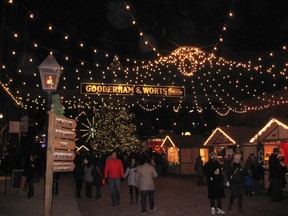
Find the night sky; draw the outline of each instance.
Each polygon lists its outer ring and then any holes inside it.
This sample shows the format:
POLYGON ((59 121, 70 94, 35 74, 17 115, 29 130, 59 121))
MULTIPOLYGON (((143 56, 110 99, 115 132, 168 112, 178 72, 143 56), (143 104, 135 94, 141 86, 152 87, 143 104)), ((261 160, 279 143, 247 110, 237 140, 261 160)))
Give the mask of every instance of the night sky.
POLYGON ((273 1, 267 0, 237 0, 233 1, 221 0, 181 1, 166 0, 120 1, 87 1, 84 3, 80 1, 68 0, 56 1, 53 0, 49 1, 28 1, 18 3, 27 5, 27 10, 36 11, 43 22, 51 23, 64 31, 76 37, 77 39, 82 40, 105 51, 129 57, 137 55, 141 59, 144 57, 149 58, 153 57, 150 51, 141 47, 138 34, 138 29, 131 25, 131 14, 137 21, 141 29, 150 37, 153 42, 163 53, 173 51, 178 46, 189 45, 207 49, 208 51, 216 43, 222 30, 223 25, 227 22, 228 29, 224 47, 233 52, 269 51, 277 48, 287 42, 288 26, 288 18, 285 8, 288 3, 284 0, 277 0, 273 1), (233 12, 233 19, 227 19, 227 15, 231 8, 233 12), (125 9, 125 3, 130 6, 130 14, 125 9))
MULTIPOLYGON (((154 61, 158 57, 150 46, 145 46, 143 37, 138 36, 140 32, 144 32, 145 37, 153 47, 157 47, 157 52, 164 56, 171 54, 174 50, 182 46, 190 46, 197 47, 208 53, 212 52, 214 46, 218 43, 216 55, 230 60, 248 61, 255 56, 265 57, 272 51, 278 53, 275 62, 280 64, 279 68, 284 64, 287 58, 287 53, 282 53, 281 48, 287 44, 288 34, 288 27, 287 0, 281 0, 216 0, 166 0, 110 1, 106 0, 98 1, 53 0, 45 1, 25 0, 27 1, 16 1, 12 4, 1 4, 1 47, 1 65, 5 64, 7 69, 1 73, 1 79, 5 82, 10 83, 12 91, 20 91, 20 97, 37 97, 35 94, 41 92, 41 88, 35 89, 35 83, 39 81, 39 77, 34 77, 39 65, 52 49, 59 64, 65 68, 64 73, 67 81, 61 80, 60 85, 67 85, 67 96, 75 83, 68 79, 77 76, 72 73, 82 60, 89 63, 81 67, 84 71, 95 70, 90 63, 99 63, 103 68, 111 62, 114 56, 118 55, 123 66, 129 66, 125 59, 133 59, 140 62, 144 60, 154 61), (16 41, 12 36, 16 31, 19 35, 16 41), (64 35, 69 35, 69 41, 63 41, 64 35), (53 31, 47 31, 49 25, 53 25, 53 31), (92 55, 93 49, 102 55, 92 55), (63 60, 66 55, 71 56, 68 61, 63 60), (13 50, 17 53, 16 57, 10 55, 13 50), (80 43, 84 43, 84 49, 79 48, 80 43), (219 45, 220 36, 225 40, 219 45), (33 47, 34 42, 38 43, 38 48, 33 47), (33 13, 33 22, 28 16, 33 13), (134 19, 138 25, 131 25, 134 19), (228 29, 224 33, 223 25, 228 29), (21 67, 21 75, 17 72, 21 67), (234 15, 229 17, 230 11, 234 15), (24 86, 22 81, 27 81, 24 86), (126 10, 129 4, 130 10, 126 10), (27 63, 31 57, 31 62, 27 63), (27 92, 32 94, 27 96, 27 92), (108 53, 109 57, 104 56, 108 53), (3 9, 5 5, 5 14, 3 9)), ((139 108, 132 109, 136 114, 138 124, 146 131, 156 131, 161 128, 179 130, 186 128, 200 132, 205 130, 214 128, 216 123, 211 124, 216 114, 208 110, 201 113, 190 112, 192 103, 177 113, 165 106, 153 112, 147 112, 139 108)), ((260 93, 277 91, 287 84, 286 79, 269 77, 261 77, 264 81, 272 83, 277 81, 280 87, 274 88, 264 85, 259 87, 260 93)), ((240 94, 229 87, 224 81, 220 79, 219 83, 232 94, 242 100, 251 99, 245 95, 240 94)), ((181 81, 175 78, 176 85, 185 85, 191 95, 191 83, 183 82, 181 76, 181 81)), ((174 79, 168 77, 167 81, 160 84, 170 85, 174 79)), ((257 73, 255 77, 256 81, 249 83, 252 87, 257 86, 257 73)), ((82 81, 88 80, 83 71, 81 76, 82 81)), ((248 82, 247 75, 241 78, 244 82, 248 82)), ((95 77, 100 77, 100 71, 95 71, 95 77)), ((155 80, 160 80, 162 76, 157 76, 155 80)), ((268 64, 273 60, 264 61, 268 64)), ((235 70, 237 75, 242 72, 235 70)), ((235 75, 231 79, 238 79, 235 75)))

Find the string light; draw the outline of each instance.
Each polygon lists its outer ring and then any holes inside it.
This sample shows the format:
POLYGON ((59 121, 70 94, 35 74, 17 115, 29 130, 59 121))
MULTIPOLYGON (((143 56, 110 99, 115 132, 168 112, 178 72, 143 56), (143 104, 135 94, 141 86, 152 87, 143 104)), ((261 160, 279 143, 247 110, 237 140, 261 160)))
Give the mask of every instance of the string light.
MULTIPOLYGON (((276 71, 280 66, 273 63, 267 67, 262 64, 267 56, 274 59, 277 54, 274 50, 265 54, 260 57, 254 57, 258 60, 256 64, 249 60, 245 63, 227 60, 218 56, 214 53, 207 53, 198 48, 188 46, 184 46, 177 49, 166 56, 160 57, 154 60, 142 61, 126 58, 125 61, 127 65, 123 68, 115 68, 112 72, 112 81, 116 83, 123 81, 127 83, 139 83, 164 84, 168 83, 174 85, 185 83, 189 85, 192 93, 192 102, 196 111, 201 112, 208 107, 202 103, 209 104, 210 108, 220 115, 226 115, 231 112, 241 113, 253 110, 260 110, 281 104, 288 104, 285 98, 278 99, 271 95, 271 98, 261 92, 257 86, 253 86, 254 74, 256 73, 261 78, 268 74, 274 82, 269 83, 259 79, 260 87, 267 87, 278 90, 279 88, 275 80, 280 79, 287 79, 287 64, 280 68, 279 73, 276 71), (240 95, 251 97, 262 105, 249 106, 248 103, 241 102, 236 96, 240 92, 244 92, 240 95), (250 82, 245 84, 239 81, 243 77, 242 73, 246 76, 250 76, 250 82), (236 76, 233 71, 238 71, 243 71, 237 75, 238 82, 235 78, 236 76), (206 97, 204 100, 199 98, 202 92, 206 97), (215 99, 219 101, 219 108, 214 103, 215 99), (228 88, 220 84, 223 82, 227 84, 228 88), (197 89, 200 83, 202 90, 197 89), (237 94, 229 91, 237 91, 237 94), (226 74, 222 73, 226 70, 226 74), (176 72, 180 72, 177 76, 176 72), (162 78, 158 78, 159 74, 162 78), (215 91, 211 91, 214 87, 215 91), (231 71, 228 74, 227 70, 231 71)), ((108 65, 79 59, 67 54, 62 53, 58 51, 52 51, 71 63, 72 59, 77 62, 77 66, 86 66, 81 68, 81 75, 73 76, 69 79, 62 79, 63 83, 63 89, 69 89, 67 83, 76 83, 75 89, 79 89, 79 81, 84 80, 84 72, 90 66, 102 69, 108 68, 110 69, 108 65)), ((49 24, 48 30, 52 32, 57 31, 61 33, 65 40, 71 39, 68 34, 49 24)), ((76 45, 86 49, 90 49, 90 52, 98 53, 96 49, 85 42, 80 42, 76 45)), ((159 104, 150 106, 139 104, 143 109, 154 110, 164 105, 160 102, 159 104)), ((149 41, 141 29, 139 29, 139 35, 144 38, 144 43, 151 45, 149 41)), ((103 71, 103 75, 96 78, 104 81, 111 75, 107 72, 103 71)), ((35 48, 39 48, 47 50, 53 50, 43 45, 32 43, 35 48)), ((20 33, 14 33, 14 38, 26 40, 20 33)), ((110 53, 99 51, 107 58, 114 55, 110 53)), ((219 42, 224 42, 224 34, 219 35, 219 42)), ((227 18, 235 16, 231 8, 227 18)), ((92 71, 87 79, 93 81, 92 71)), ((132 24, 137 25, 136 21, 132 15, 132 24)), ((182 106, 173 106, 177 112, 182 106)), ((227 31, 226 22, 223 28, 223 32, 227 31)), ((282 50, 286 51, 286 45, 282 45, 282 50)), ((180 105, 185 99, 178 99, 180 105)), ((15 49, 10 52, 16 56, 15 49)), ((131 13, 130 6, 125 8, 131 13)), ((29 58, 29 62, 33 63, 33 58, 29 58)), ((22 73, 21 68, 17 72, 22 73)), ((156 51, 156 47, 151 48, 156 51)), ((96 71, 95 74, 102 72, 96 71)), ((2 68, 5 68, 4 63, 2 68)), ((86 105, 82 104, 82 107, 86 105)))

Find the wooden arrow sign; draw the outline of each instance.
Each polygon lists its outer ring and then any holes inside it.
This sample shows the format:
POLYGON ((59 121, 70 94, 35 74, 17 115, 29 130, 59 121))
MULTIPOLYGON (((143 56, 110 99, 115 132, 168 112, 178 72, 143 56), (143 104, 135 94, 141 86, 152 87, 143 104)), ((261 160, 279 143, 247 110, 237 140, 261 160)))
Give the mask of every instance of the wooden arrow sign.
POLYGON ((74 150, 76 147, 76 145, 74 141, 72 140, 56 139, 54 139, 53 142, 53 148, 56 149, 70 150, 74 150))
POLYGON ((55 119, 55 126, 58 127, 70 129, 72 129, 76 128, 77 125, 76 120, 68 118, 56 116, 55 119))
POLYGON ((54 150, 53 157, 54 161, 73 161, 75 157, 75 155, 73 151, 58 150, 54 150))
POLYGON ((56 138, 60 138, 74 140, 76 136, 76 135, 75 131, 67 129, 59 128, 55 128, 54 131, 54 137, 56 138))
POLYGON ((58 161, 54 161, 53 164, 53 172, 72 172, 74 170, 75 166, 74 162, 58 161))

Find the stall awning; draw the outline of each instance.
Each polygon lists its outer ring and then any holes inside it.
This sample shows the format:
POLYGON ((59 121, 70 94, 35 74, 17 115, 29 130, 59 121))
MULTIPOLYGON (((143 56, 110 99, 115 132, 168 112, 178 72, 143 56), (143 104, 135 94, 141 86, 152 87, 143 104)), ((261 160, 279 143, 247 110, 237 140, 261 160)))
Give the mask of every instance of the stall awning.
POLYGON ((250 140, 251 143, 263 142, 276 141, 287 141, 288 139, 288 119, 280 118, 272 118, 264 127, 255 134, 254 135, 250 140))
POLYGON ((205 146, 222 145, 233 145, 249 143, 249 139, 258 131, 259 131, 259 128, 251 127, 217 127, 204 143, 205 146))

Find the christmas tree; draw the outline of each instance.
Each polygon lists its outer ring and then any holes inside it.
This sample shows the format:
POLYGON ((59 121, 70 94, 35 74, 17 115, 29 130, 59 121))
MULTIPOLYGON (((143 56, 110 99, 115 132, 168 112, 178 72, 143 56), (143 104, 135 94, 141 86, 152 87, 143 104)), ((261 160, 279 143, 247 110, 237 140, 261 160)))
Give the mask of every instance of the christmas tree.
POLYGON ((133 125, 134 114, 127 111, 124 107, 116 108, 111 105, 107 105, 101 107, 95 114, 95 129, 96 131, 94 139, 90 143, 94 153, 98 156, 106 156, 114 150, 116 150, 121 153, 125 152, 129 154, 130 153, 137 153, 142 150, 142 146, 140 141, 136 135, 136 127, 134 123, 133 125))

